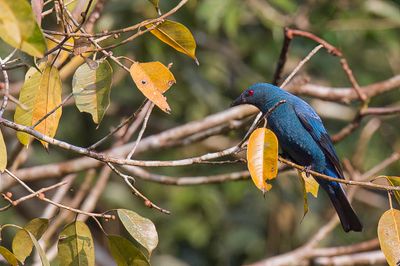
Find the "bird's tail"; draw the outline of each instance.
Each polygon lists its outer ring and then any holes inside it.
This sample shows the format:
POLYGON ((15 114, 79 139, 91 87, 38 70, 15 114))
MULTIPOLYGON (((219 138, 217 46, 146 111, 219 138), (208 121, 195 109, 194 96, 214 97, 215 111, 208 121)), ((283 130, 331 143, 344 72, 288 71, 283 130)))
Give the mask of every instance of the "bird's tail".
POLYGON ((340 184, 331 182, 332 183, 328 185, 329 187, 327 190, 329 197, 338 215, 343 228, 347 232, 351 231, 355 231, 359 232, 362 231, 363 227, 359 219, 350 204, 343 189, 340 184))

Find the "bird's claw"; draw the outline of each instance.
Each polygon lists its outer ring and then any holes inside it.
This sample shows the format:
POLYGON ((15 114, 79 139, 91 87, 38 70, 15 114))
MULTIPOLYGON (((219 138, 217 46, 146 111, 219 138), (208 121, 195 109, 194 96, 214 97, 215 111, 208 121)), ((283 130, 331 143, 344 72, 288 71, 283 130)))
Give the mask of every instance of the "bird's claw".
POLYGON ((303 172, 305 173, 307 177, 310 177, 311 173, 310 175, 311 165, 308 166, 305 166, 302 171, 303 172))

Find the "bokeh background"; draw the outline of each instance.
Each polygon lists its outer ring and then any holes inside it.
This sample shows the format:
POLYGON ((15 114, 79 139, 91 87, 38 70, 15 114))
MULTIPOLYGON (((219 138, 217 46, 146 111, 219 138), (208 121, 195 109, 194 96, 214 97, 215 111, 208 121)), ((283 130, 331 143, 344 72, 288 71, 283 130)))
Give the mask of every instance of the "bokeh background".
MULTIPOLYGON (((178 82, 166 93, 173 112, 169 115, 157 110, 152 113, 145 136, 228 109, 231 101, 245 88, 254 82, 271 81, 283 40, 283 26, 289 26, 313 32, 342 50, 360 84, 365 85, 386 79, 400 73, 400 5, 399 1, 379 0, 300 1, 288 0, 191 0, 171 18, 186 25, 193 33, 198 45, 196 54, 200 62, 199 67, 189 58, 167 46, 150 34, 146 34, 130 43, 114 50, 114 55, 124 55, 139 61, 160 61, 165 64, 173 63, 172 71, 178 82)), ((161 240, 152 258, 153 265, 239 265, 289 251, 301 245, 326 223, 334 212, 324 193, 320 193, 318 199, 310 199, 310 213, 303 219, 302 189, 295 171, 279 174, 272 190, 263 196, 250 181, 183 187, 155 184, 137 179, 137 187, 156 203, 171 211, 171 216, 144 207, 141 201, 132 196, 125 184, 116 175, 110 180, 97 205, 96 212, 117 208, 131 209, 152 220, 156 225, 161 240)), ((80 113, 74 105, 65 106, 56 138, 86 147, 104 135, 124 117, 132 113, 143 102, 143 97, 127 74, 113 64, 115 74, 110 108, 99 129, 93 124, 89 115, 80 113)), ((340 226, 324 241, 325 245, 343 245, 376 237, 376 228, 379 217, 388 206, 385 193, 360 191, 360 196, 356 197, 354 206, 365 226, 363 234, 343 232, 340 226), (371 198, 375 204, 366 204, 371 198)), ((366 148, 364 157, 355 161, 360 172, 367 170, 384 159, 400 146, 400 116, 383 117, 381 125, 366 148)), ((146 0, 109 0, 95 30, 116 29, 156 16, 153 6, 146 0)), ((340 66, 339 60, 322 49, 302 70, 299 75, 309 77, 312 83, 336 87, 350 87, 349 83, 340 66)), ((190 146, 140 154, 136 158, 151 159, 171 159, 198 155, 223 149, 237 142, 245 131, 239 130, 213 137, 190 146)), ((346 106, 308 99, 319 112, 331 134, 337 132, 353 118, 357 104, 346 106)), ((207 175, 245 169, 243 164, 229 164, 149 169, 154 172, 177 176, 207 175)), ((21 225, 40 214, 45 205, 36 201, 31 201, 0 214, 0 223, 11 222, 21 225)), ((72 154, 52 148, 47 153, 37 142, 30 147, 28 160, 22 167, 61 161, 76 157, 72 154)), ((316 44, 309 40, 298 38, 292 42, 285 74, 289 73, 296 65, 316 44)), ((339 157, 354 160, 353 156, 361 130, 357 131, 336 145, 339 157)), ((374 98, 369 106, 385 106, 400 103, 400 95, 398 89, 374 98)), ((106 246, 104 236, 93 221, 88 220, 99 247, 98 254, 104 253, 99 265, 107 265, 107 254, 102 245, 106 246)), ((104 225, 109 233, 125 234, 124 229, 116 222, 109 222, 104 225)), ((398 163, 384 170, 381 174, 399 175, 400 167, 398 163)), ((179 2, 160 0, 160 7, 164 13, 179 2)), ((11 71, 12 82, 22 81, 25 70, 11 71)), ((5 131, 9 147, 16 145, 13 131, 5 131)), ((67 79, 62 86, 65 96, 71 92, 71 79, 67 79)), ((0 55, 4 55, 11 49, 0 42, 0 55)), ((39 188, 55 181, 43 181, 32 186, 39 188)), ((83 177, 83 172, 72 187, 78 188, 83 177)), ((54 19, 44 19, 44 26, 54 24, 54 19)), ((6 112, 7 117, 12 117, 13 112, 6 112)))

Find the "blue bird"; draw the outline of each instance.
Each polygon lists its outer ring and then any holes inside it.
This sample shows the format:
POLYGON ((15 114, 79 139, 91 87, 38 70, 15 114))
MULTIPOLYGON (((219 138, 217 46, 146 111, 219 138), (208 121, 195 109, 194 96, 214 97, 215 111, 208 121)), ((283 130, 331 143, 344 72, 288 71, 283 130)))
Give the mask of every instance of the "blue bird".
MULTIPOLYGON (((330 137, 327 132, 320 118, 310 105, 298 97, 289 93, 278 87, 267 83, 256 83, 245 90, 231 105, 250 104, 255 106, 264 114, 279 102, 285 100, 286 102, 278 106, 268 117, 268 126, 274 132, 278 139, 283 155, 297 164, 304 166, 308 169, 316 171, 335 178, 344 179, 343 171, 341 165, 330 137)), ((344 231, 362 231, 362 225, 347 199, 344 191, 340 183, 326 180, 316 177, 317 181, 320 185, 327 193, 340 219, 344 231)))

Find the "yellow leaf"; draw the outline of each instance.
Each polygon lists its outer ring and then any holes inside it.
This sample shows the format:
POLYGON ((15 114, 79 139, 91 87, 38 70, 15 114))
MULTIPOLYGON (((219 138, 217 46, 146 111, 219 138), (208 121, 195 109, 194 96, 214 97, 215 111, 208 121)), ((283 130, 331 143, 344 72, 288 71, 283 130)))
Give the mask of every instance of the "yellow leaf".
MULTIPOLYGON (((400 186, 400 177, 396 176, 384 176, 388 181, 391 186, 400 186)), ((396 201, 397 201, 399 205, 400 203, 400 191, 393 191, 393 192, 395 196, 396 201)))
MULTIPOLYGON (((176 50, 187 55, 195 60, 196 64, 200 64, 199 63, 195 55, 196 45, 195 39, 190 31, 187 27, 180 23, 168 20, 165 21, 152 30, 150 32, 159 39, 172 47, 176 50)), ((150 28, 155 24, 150 24, 145 27, 150 28)))
POLYGON ((381 217, 379 221, 378 228, 378 236, 382 252, 383 252, 389 265, 394 266, 399 265, 400 259, 400 211, 395 209, 390 209, 385 212, 381 217))
POLYGON ((271 130, 264 128, 259 128, 254 131, 251 135, 248 142, 247 152, 247 156, 248 168, 251 176, 254 183, 260 190, 265 191, 269 191, 272 187, 271 185, 266 183, 266 180, 270 180, 275 178, 277 174, 278 166, 278 141, 275 135, 271 130))
POLYGON ((166 66, 159 62, 154 62, 142 63, 136 62, 131 65, 130 72, 131 76, 136 85, 139 89, 145 96, 162 110, 168 113, 170 112, 170 108, 163 94, 166 91, 176 82, 173 75, 166 66))
POLYGON ((318 194, 319 186, 318 182, 315 180, 313 176, 307 176, 305 172, 303 171, 298 171, 299 176, 301 177, 304 182, 305 191, 310 194, 317 198, 318 194))
POLYGON ((1 130, 0 132, 0 172, 4 172, 5 168, 6 170, 7 160, 7 152, 6 147, 3 136, 1 130))
MULTIPOLYGON (((25 81, 20 93, 19 100, 26 109, 17 106, 14 118, 16 123, 27 126, 32 126, 61 103, 61 82, 57 68, 49 66, 44 63, 39 66, 41 73, 33 67, 29 69, 25 77, 25 81)), ((54 138, 62 111, 59 107, 58 109, 35 127, 34 129, 41 133, 54 138)), ((18 131, 17 136, 19 140, 24 146, 29 144, 30 137, 27 133, 19 132, 18 131)), ((45 147, 49 144, 41 142, 45 147)))

